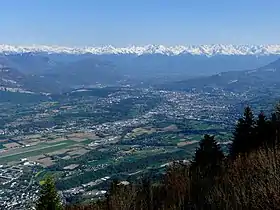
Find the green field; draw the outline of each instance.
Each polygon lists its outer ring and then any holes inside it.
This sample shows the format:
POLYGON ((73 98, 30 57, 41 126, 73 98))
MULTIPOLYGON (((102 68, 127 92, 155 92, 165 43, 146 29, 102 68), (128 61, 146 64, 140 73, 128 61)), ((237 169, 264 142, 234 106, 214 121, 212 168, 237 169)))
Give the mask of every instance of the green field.
POLYGON ((218 124, 211 123, 203 121, 193 120, 191 120, 190 123, 190 125, 192 129, 201 130, 217 129, 223 129, 223 126, 222 126, 218 124))
POLYGON ((86 140, 79 142, 83 144, 85 144, 83 145, 89 144, 95 141, 91 139, 86 139, 86 140))
POLYGON ((136 128, 132 130, 132 132, 127 134, 126 137, 127 138, 134 138, 141 135, 146 134, 151 134, 157 131, 154 129, 149 129, 138 127, 140 128, 136 128))
POLYGON ((23 158, 26 158, 43 154, 53 152, 58 150, 63 149, 72 145, 77 144, 77 142, 69 140, 66 141, 54 143, 44 143, 31 147, 20 148, 15 150, 10 153, 8 152, 0 156, 0 163, 5 163, 13 161, 18 161, 23 158))
POLYGON ((203 137, 203 135, 197 134, 190 134, 192 135, 188 135, 187 138, 189 140, 194 141, 192 140, 200 141, 203 137))

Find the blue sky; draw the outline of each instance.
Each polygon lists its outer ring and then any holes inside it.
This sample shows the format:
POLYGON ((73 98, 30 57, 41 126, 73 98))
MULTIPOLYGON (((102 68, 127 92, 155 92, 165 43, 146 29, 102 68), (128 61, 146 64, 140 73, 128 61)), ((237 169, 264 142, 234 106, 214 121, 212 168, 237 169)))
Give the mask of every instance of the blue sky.
POLYGON ((0 44, 13 44, 20 45, 39 44, 73 46, 97 46, 110 44, 116 46, 155 44, 173 45, 222 44, 273 44, 280 43, 280 0, 274 0, 0 0, 1 11, 0 16, 0 44))

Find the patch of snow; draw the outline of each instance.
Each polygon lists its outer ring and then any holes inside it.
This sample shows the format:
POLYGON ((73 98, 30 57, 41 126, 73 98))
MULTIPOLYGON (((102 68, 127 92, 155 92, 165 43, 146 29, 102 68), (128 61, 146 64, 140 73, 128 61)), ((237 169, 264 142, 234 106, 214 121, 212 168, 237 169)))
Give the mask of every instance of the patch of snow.
POLYGON ((276 72, 276 69, 265 69, 265 71, 270 72, 276 72))
POLYGON ((2 78, 2 81, 8 83, 17 84, 17 82, 13 80, 6 79, 2 78))
POLYGON ((86 92, 91 90, 85 89, 76 89, 78 90, 71 91, 71 93, 80 92, 86 92))
POLYGON ((227 83, 230 84, 238 82, 238 80, 231 80, 231 81, 227 83))
POLYGON ((30 91, 19 88, 13 88, 0 86, 0 91, 14 92, 23 93, 31 94, 35 94, 35 93, 30 91))
POLYGON ((87 53, 100 55, 103 54, 133 54, 137 55, 150 54, 178 55, 181 54, 204 55, 208 56, 221 55, 254 55, 258 56, 263 55, 280 55, 280 44, 270 45, 224 45, 220 44, 208 45, 200 45, 184 46, 180 45, 174 46, 152 45, 138 46, 118 47, 110 46, 112 45, 97 47, 74 47, 52 46, 41 45, 23 46, 18 46, 6 45, 2 44, 0 47, 0 53, 6 54, 37 53, 45 53, 52 54, 56 53, 77 54, 85 54, 87 53))
POLYGON ((257 72, 257 70, 249 70, 251 71, 247 71, 246 74, 251 74, 257 72))

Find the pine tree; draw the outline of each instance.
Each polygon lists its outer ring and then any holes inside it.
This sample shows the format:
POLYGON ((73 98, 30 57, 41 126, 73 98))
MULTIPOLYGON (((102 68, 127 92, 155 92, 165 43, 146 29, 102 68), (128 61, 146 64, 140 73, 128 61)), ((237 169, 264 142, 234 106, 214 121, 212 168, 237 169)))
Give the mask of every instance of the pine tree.
POLYGON ((233 134, 234 136, 233 141, 230 147, 230 155, 231 157, 235 157, 239 154, 244 154, 249 152, 253 149, 254 141, 254 132, 255 122, 253 114, 250 107, 246 107, 244 111, 244 113, 243 117, 239 119, 234 132, 233 134))
POLYGON ((267 148, 269 145, 270 147, 269 127, 269 122, 266 118, 266 117, 262 111, 258 116, 258 119, 256 120, 255 133, 255 137, 254 144, 251 146, 254 147, 256 149, 262 146, 264 146, 267 148))
POLYGON ((47 177, 43 184, 42 184, 40 192, 40 195, 36 205, 36 210, 62 210, 63 208, 59 196, 55 187, 55 184, 53 178, 49 176, 50 177, 47 177))
POLYGON ((222 168, 222 162, 224 158, 224 155, 216 141, 214 140, 214 136, 205 135, 201 141, 199 147, 196 152, 194 159, 192 162, 190 170, 191 170, 190 174, 191 182, 191 199, 196 205, 196 209, 204 209, 206 208, 205 204, 205 200, 206 196, 212 188, 215 182, 215 178, 220 172, 222 168))
POLYGON ((214 136, 206 135, 205 135, 203 139, 200 142, 200 144, 198 150, 196 151, 194 159, 192 163, 191 168, 199 168, 199 170, 203 171, 207 170, 211 170, 211 171, 219 166, 224 157, 224 155, 216 141, 215 142, 214 136))

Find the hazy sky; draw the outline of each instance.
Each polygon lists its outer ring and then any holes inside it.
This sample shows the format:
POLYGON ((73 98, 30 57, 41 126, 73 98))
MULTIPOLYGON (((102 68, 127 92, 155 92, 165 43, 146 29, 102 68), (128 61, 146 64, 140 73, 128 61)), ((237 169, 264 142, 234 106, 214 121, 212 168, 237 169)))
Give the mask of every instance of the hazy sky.
POLYGON ((280 43, 280 0, 0 0, 0 44, 20 44, 24 45, 35 44, 74 46, 92 46, 109 45, 120 46, 154 44, 172 45, 221 44, 273 44, 280 43))

